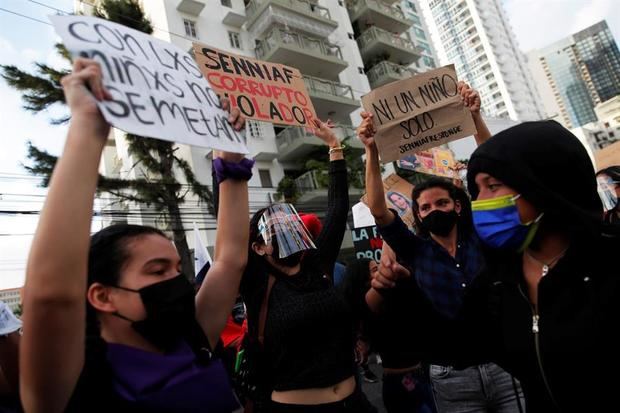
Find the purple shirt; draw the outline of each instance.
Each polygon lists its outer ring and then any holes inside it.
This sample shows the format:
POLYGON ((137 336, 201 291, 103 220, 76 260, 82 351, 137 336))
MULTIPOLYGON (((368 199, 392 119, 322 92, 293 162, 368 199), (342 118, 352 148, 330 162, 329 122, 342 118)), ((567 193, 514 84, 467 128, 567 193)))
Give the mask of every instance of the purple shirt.
POLYGON ((181 342, 175 350, 165 354, 154 353, 119 344, 108 344, 108 359, 114 374, 114 389, 120 397, 130 402, 134 402, 141 408, 157 411, 194 412, 231 412, 239 408, 239 404, 230 386, 228 376, 220 360, 215 360, 205 365, 199 364, 193 351, 185 342, 181 342))

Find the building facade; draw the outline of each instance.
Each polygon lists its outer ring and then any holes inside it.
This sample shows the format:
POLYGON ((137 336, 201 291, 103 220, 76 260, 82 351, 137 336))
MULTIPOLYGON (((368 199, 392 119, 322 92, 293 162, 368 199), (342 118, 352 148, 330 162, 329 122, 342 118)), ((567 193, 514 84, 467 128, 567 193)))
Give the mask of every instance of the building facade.
POLYGON ((21 303, 21 292, 22 288, 12 288, 8 289, 0 290, 0 301, 1 301, 8 305, 10 309, 14 312, 20 307, 21 303))
POLYGON ((401 7, 405 14, 413 23, 412 27, 409 30, 409 37, 413 40, 420 50, 421 56, 414 65, 416 70, 421 73, 438 67, 439 62, 435 48, 431 40, 431 35, 425 19, 422 13, 422 9, 420 5, 420 0, 401 0, 401 7))
MULTIPOLYGON (((331 119, 337 123, 336 134, 361 161, 363 146, 354 136, 354 126, 359 122, 360 97, 370 91, 370 86, 347 6, 344 1, 326 0, 151 0, 141 2, 145 13, 154 27, 154 36, 189 51, 193 42, 200 42, 237 54, 294 67, 301 71, 318 116, 324 120, 331 119)), ((249 121, 246 127, 250 156, 256 160, 254 175, 249 183, 251 213, 275 201, 278 184, 285 178, 296 189, 298 210, 324 213, 327 200, 327 181, 323 171, 308 168, 308 160, 327 161, 328 155, 323 143, 304 129, 295 127, 278 127, 268 123, 249 121)), ((105 149, 100 171, 108 177, 139 178, 142 173, 129 153, 123 132, 115 130, 105 149)), ((188 162, 201 183, 211 185, 211 151, 202 148, 178 145, 177 154, 188 162)), ((215 219, 198 200, 188 195, 181 211, 188 217, 194 216, 210 247, 215 239, 215 219)), ((145 206, 129 205, 123 207, 133 212, 131 222, 162 227, 166 223, 145 206)), ((366 16, 369 9, 383 17, 387 6, 392 14, 392 6, 377 0, 360 1, 362 15, 366 16)), ((350 175, 350 199, 356 202, 363 193, 362 174, 350 175)), ((76 0, 75 10, 90 15, 98 0, 92 0, 88 4, 76 0)), ((404 31, 410 26, 410 22, 399 16, 404 31)), ((345 238, 345 247, 352 247, 350 235, 345 238)), ((191 222, 184 218, 185 228, 192 228, 191 222)), ((394 43, 389 34, 387 43, 394 43)), ((187 237, 191 247, 193 237, 187 237)))
POLYGON ((480 92, 482 100, 482 109, 485 114, 490 116, 522 121, 542 119, 544 112, 527 66, 526 58, 519 49, 506 15, 499 0, 426 0, 422 2, 426 15, 433 17, 429 27, 442 64, 454 63, 458 76, 480 92))
POLYGON ((598 23, 546 47, 529 53, 531 67, 540 89, 545 96, 543 100, 548 115, 557 117, 566 127, 575 128, 596 121, 598 117, 593 107, 620 95, 620 51, 605 21, 598 23))

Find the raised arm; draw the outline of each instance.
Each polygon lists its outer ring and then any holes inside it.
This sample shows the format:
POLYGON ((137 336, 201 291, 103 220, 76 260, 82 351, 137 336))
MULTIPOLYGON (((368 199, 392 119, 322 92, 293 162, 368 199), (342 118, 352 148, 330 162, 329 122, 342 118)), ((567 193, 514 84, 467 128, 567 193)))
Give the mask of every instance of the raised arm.
POLYGON ((85 324, 87 263, 93 203, 98 177, 98 165, 110 128, 99 111, 95 101, 112 98, 101 83, 101 70, 98 64, 91 60, 79 58, 74 61, 73 72, 61 81, 72 116, 63 153, 54 169, 45 203, 33 241, 27 265, 23 304, 23 317, 24 331, 21 342, 20 357, 20 391, 24 410, 30 412, 60 412, 64 410, 76 384, 84 363, 85 324))
POLYGON ((327 213, 323 223, 323 229, 315 241, 321 258, 321 263, 325 266, 325 270, 331 275, 339 252, 346 228, 346 223, 349 207, 347 173, 346 164, 344 160, 343 149, 338 139, 332 130, 330 121, 322 122, 318 119, 314 119, 314 126, 313 133, 329 147, 329 156, 330 160, 329 171, 329 181, 327 213))
POLYGON ((377 225, 381 226, 390 224, 394 219, 394 215, 389 210, 386 204, 380 167, 378 150, 374 140, 374 135, 376 131, 373 122, 373 116, 371 113, 361 112, 362 122, 357 130, 357 136, 365 146, 366 160, 365 176, 366 194, 368 205, 377 225))
MULTIPOLYGON (((196 298, 197 319, 208 338, 212 347, 216 346, 217 342, 235 303, 239 288, 240 281, 248 260, 249 216, 248 185, 245 178, 234 172, 226 172, 227 178, 219 183, 217 230, 215 253, 213 265, 208 272, 196 298)), ((247 172, 251 172, 251 162, 245 161, 243 155, 224 152, 215 152, 214 157, 220 158, 230 166, 236 164, 239 169, 247 172)), ((244 119, 240 116, 239 109, 232 109, 229 121, 237 131, 244 127, 244 119)), ((223 105, 228 108, 227 102, 223 105)))
POLYGON ((477 132, 474 137, 478 146, 480 145, 490 138, 492 135, 482 117, 480 109, 481 109, 481 100, 478 92, 467 84, 461 81, 458 85, 457 89, 461 96, 465 105, 469 108, 472 115, 477 132))

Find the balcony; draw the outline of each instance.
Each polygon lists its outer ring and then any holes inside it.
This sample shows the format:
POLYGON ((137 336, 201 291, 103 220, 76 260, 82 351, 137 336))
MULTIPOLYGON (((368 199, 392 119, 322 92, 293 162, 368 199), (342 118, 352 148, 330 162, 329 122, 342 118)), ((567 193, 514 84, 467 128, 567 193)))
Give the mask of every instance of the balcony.
POLYGON ((413 43, 410 39, 396 35, 376 27, 371 27, 362 33, 357 40, 363 60, 366 62, 377 57, 402 65, 408 65, 418 60, 421 56, 421 51, 413 43))
POLYGON ((329 118, 336 122, 345 123, 350 123, 349 114, 360 107, 360 102, 355 99, 351 86, 339 83, 334 81, 308 76, 304 76, 305 85, 313 102, 317 115, 320 119, 324 120, 329 118))
POLYGON ((259 37, 274 25, 288 26, 302 32, 324 38, 328 36, 337 28, 338 23, 332 19, 328 9, 313 3, 308 0, 250 0, 246 5, 247 28, 254 36, 259 37))
MULTIPOLYGON (((303 174, 294 180, 301 195, 298 200, 298 203, 323 202, 327 203, 328 197, 328 191, 327 191, 329 180, 327 171, 322 171, 312 170, 303 174)), ((364 181, 362 172, 349 177, 349 197, 352 203, 356 203, 364 193, 364 181)))
POLYGON ((359 27, 366 27, 370 25, 375 25, 381 28, 395 32, 400 33, 405 31, 413 25, 413 21, 407 18, 403 11, 395 5, 391 5, 384 1, 380 0, 353 0, 348 3, 348 10, 352 22, 357 22, 359 27))
POLYGON ((417 74, 415 70, 411 68, 386 61, 383 61, 372 67, 366 74, 372 88, 374 89, 389 83, 411 77, 417 74))
POLYGON ((270 31, 255 50, 257 58, 298 68, 306 74, 320 77, 337 79, 339 73, 349 65, 343 59, 340 47, 329 43, 323 40, 280 28, 276 28, 270 31))
POLYGON ((200 15, 205 6, 205 1, 189 0, 180 0, 177 6, 177 10, 181 12, 195 16, 200 15))
MULTIPOLYGON (((277 146, 278 158, 281 161, 295 161, 300 159, 319 148, 323 147, 325 144, 312 134, 308 132, 303 128, 297 127, 288 127, 276 135, 275 141, 277 146)), ((350 125, 336 125, 334 132, 341 142, 348 137, 347 145, 353 148, 363 149, 363 145, 355 136, 355 129, 350 125)))
POLYGON ((225 14, 222 22, 227 25, 238 28, 242 27, 246 20, 246 14, 243 0, 229 0, 226 2, 222 2, 222 5, 226 7, 225 10, 225 14))

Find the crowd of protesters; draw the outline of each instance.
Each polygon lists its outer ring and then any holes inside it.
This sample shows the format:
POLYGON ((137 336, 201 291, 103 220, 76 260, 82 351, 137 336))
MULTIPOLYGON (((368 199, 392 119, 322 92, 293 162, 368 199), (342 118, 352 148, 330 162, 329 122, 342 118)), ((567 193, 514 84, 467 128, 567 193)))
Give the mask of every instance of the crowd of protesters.
MULTIPOLYGON (((595 171, 585 148, 572 134, 554 121, 526 122, 492 136, 480 115, 480 96, 464 82, 457 88, 476 125, 478 147, 467 164, 467 188, 436 177, 416 186, 411 194, 389 194, 386 203, 372 115, 364 112, 357 133, 365 148, 367 201, 384 243, 381 261, 353 260, 345 267, 337 261, 349 214, 348 174, 342 146, 328 121, 313 120, 312 133, 323 142, 329 165, 328 201, 322 221, 316 215, 298 213, 292 204, 277 203, 256 211, 250 219, 247 182, 252 176, 253 161, 235 153, 215 152, 213 166, 218 192, 217 238, 213 262, 198 287, 182 273, 180 257, 166 233, 151 227, 127 224, 112 225, 90 236, 99 161, 110 130, 96 103, 112 98, 103 85, 98 63, 79 57, 61 84, 72 115, 66 143, 52 176, 49 190, 30 252, 23 295, 23 318, 18 321, 5 305, 0 305, 0 412, 256 412, 369 413, 377 411, 362 391, 370 351, 378 353, 383 369, 383 404, 388 413, 513 412, 590 412, 615 410, 620 341, 612 330, 620 315, 620 279, 613 255, 620 250, 620 166, 595 171), (402 222, 400 208, 413 208, 415 233, 402 222)), ((232 127, 241 131, 246 120, 223 100, 232 127)))

